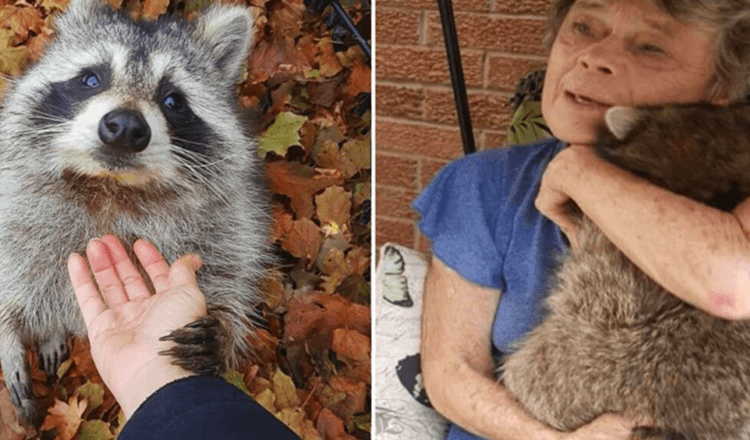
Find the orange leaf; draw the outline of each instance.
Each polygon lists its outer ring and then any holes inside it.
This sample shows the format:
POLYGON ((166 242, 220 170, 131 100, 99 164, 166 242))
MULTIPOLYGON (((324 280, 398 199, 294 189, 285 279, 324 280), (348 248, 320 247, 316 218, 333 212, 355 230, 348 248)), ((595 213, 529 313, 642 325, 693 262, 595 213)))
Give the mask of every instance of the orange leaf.
POLYGON ((21 42, 25 41, 28 37, 29 31, 33 31, 37 34, 41 33, 41 29, 44 23, 41 14, 38 9, 31 7, 24 7, 6 6, 0 9, 0 27, 12 30, 21 42))
POLYGON ((317 420, 317 429, 322 435, 325 440, 353 440, 357 438, 346 433, 343 421, 330 410, 327 408, 323 408, 320 413, 317 420))
POLYGON ((333 331, 333 336, 332 349, 339 355, 361 363, 369 363, 370 359, 370 348, 371 343, 370 338, 355 331, 342 328, 338 328, 333 331))
POLYGON ((22 426, 19 423, 15 408, 11 402, 11 399, 9 390, 3 386, 2 390, 0 392, 0 416, 2 419, 0 427, 0 439, 5 440, 22 440, 26 438, 26 429, 22 426))
POLYGON ((151 20, 155 19, 160 15, 166 12, 169 0, 144 0, 142 7, 142 17, 147 20, 151 20))
POLYGON ((300 220, 295 221, 288 235, 282 238, 281 243, 282 247, 295 257, 302 258, 306 258, 313 262, 316 258, 322 241, 320 231, 317 225, 308 218, 303 218, 300 220))
POLYGON ((299 218, 312 218, 314 211, 312 196, 319 191, 331 185, 344 183, 340 176, 328 176, 316 173, 316 169, 294 162, 278 161, 267 164, 266 171, 270 189, 275 193, 286 195, 291 199, 291 206, 299 218))
POLYGON ((51 9, 63 10, 66 8, 70 1, 71 0, 41 0, 41 6, 48 11, 53 10, 51 9))
POLYGON ((353 66, 349 74, 346 86, 344 88, 343 92, 352 98, 360 93, 368 93, 371 89, 371 68, 368 66, 358 58, 355 58, 353 62, 353 66))
POLYGON ((31 61, 35 61, 39 59, 47 45, 53 38, 49 35, 42 33, 42 34, 29 38, 25 45, 28 50, 28 54, 31 61))
POLYGON ((71 397, 68 403, 55 399, 55 405, 49 409, 41 429, 44 430, 56 429, 58 434, 57 440, 72 440, 79 428, 82 421, 81 417, 87 406, 87 401, 83 398, 79 403, 77 397, 71 397))
POLYGON ((332 332, 333 329, 341 327, 350 328, 368 336, 370 332, 370 308, 353 303, 341 296, 317 293, 309 293, 303 297, 291 300, 285 318, 284 341, 305 339, 315 332, 332 332))

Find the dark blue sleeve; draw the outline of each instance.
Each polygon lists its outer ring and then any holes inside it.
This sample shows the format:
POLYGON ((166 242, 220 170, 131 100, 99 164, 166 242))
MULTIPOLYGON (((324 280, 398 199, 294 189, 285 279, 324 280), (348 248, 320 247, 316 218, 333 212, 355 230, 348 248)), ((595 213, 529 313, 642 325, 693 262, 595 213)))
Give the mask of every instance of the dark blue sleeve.
POLYGON ((284 440, 299 440, 300 438, 290 429, 247 395, 220 377, 212 376, 194 376, 167 384, 150 396, 136 411, 120 433, 119 440, 147 440, 151 439, 168 440, 212 439, 233 440, 273 439, 284 440))
POLYGON ((506 152, 502 150, 491 150, 470 155, 451 163, 439 173, 412 205, 421 214, 420 229, 431 241, 433 255, 471 282, 490 287, 504 289, 502 266, 509 237, 500 222, 504 207, 506 186, 506 152))

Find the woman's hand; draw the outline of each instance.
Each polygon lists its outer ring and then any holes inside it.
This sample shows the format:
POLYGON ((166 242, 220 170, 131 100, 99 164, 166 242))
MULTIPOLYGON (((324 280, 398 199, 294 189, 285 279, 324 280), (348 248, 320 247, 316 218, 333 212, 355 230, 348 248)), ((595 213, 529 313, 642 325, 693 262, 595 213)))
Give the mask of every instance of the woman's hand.
POLYGON ((172 358, 158 353, 171 347, 171 343, 159 341, 160 338, 206 314, 205 298, 196 284, 195 273, 201 266, 201 259, 195 255, 185 255, 170 267, 151 243, 140 240, 134 244, 134 252, 150 278, 156 293, 152 295, 118 239, 110 235, 89 242, 86 252, 96 283, 91 279, 84 258, 76 253, 70 256, 68 266, 71 281, 88 330, 93 360, 102 378, 114 395, 128 418, 147 397, 167 383, 192 374, 171 363, 172 358))
POLYGON ((577 184, 581 182, 589 168, 596 166, 597 161, 601 160, 594 152, 592 146, 572 145, 565 148, 550 161, 543 175, 538 195, 535 201, 535 206, 541 213, 559 226, 565 234, 573 247, 577 247, 577 232, 575 224, 569 219, 566 204, 572 200, 571 195, 577 184))
POLYGON ((587 424, 568 434, 565 438, 571 440, 629 440, 632 434, 632 430, 637 426, 644 426, 644 423, 639 423, 636 419, 616 414, 603 414, 587 424))

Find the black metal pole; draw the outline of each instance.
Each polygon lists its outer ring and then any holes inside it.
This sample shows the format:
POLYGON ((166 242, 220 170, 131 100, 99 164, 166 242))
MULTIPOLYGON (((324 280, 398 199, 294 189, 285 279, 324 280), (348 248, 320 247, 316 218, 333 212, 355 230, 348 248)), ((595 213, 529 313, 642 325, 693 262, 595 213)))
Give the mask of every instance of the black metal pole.
POLYGON ((462 141, 465 155, 476 151, 471 124, 471 120, 462 65, 461 60, 451 0, 438 0, 449 67, 451 75, 453 89, 462 141))
POLYGON ((363 37, 354 24, 351 19, 338 1, 339 0, 330 0, 330 4, 338 16, 349 30, 355 40, 362 49, 367 57, 368 61, 371 59, 371 51, 367 41, 363 37))

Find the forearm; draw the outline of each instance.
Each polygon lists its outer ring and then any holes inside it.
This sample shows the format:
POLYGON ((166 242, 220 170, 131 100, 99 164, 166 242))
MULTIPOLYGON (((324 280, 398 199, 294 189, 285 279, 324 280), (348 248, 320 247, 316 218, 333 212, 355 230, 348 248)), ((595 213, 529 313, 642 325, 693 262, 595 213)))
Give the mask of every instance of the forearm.
POLYGON ((750 248, 743 224, 736 212, 726 213, 670 192, 601 160, 573 180, 569 194, 581 208, 632 261, 655 281, 680 298, 712 314, 731 319, 750 317, 750 284, 747 279, 750 265, 750 248))
POLYGON ((556 439, 558 433, 532 418, 494 378, 494 363, 491 353, 491 328, 500 295, 499 290, 487 288, 470 283, 438 260, 433 259, 425 285, 422 332, 422 375, 428 395, 435 408, 451 421, 476 434, 491 439, 505 440, 520 439, 556 439))

